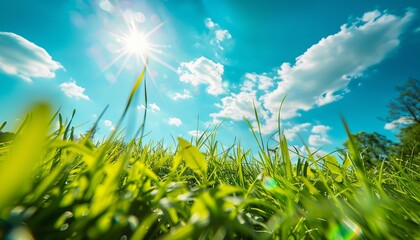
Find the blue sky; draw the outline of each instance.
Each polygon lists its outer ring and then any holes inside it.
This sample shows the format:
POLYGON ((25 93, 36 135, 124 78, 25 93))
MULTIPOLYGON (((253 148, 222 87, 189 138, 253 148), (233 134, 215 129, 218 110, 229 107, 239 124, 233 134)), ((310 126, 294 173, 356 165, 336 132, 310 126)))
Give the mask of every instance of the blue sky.
POLYGON ((282 99, 287 95, 281 111, 281 126, 290 143, 300 148, 303 144, 302 140, 312 148, 328 152, 340 147, 346 138, 339 114, 346 118, 353 132, 378 132, 392 139, 397 130, 398 123, 387 123, 378 119, 387 117, 387 102, 396 96, 395 86, 404 84, 410 77, 420 78, 420 25, 418 1, 360 1, 356 4, 345 1, 294 1, 176 0, 114 1, 110 0, 40 1, 2 1, 0 11, 0 121, 8 121, 7 131, 18 127, 29 106, 37 101, 47 100, 65 116, 70 117, 73 109, 77 110, 75 121, 76 132, 83 133, 94 123, 103 109, 109 104, 109 108, 99 123, 98 137, 108 135, 121 115, 132 85, 142 70, 144 57, 149 56, 147 80, 148 106, 144 105, 142 89, 128 115, 128 119, 124 124, 128 136, 132 135, 141 120, 144 108, 148 108, 147 123, 148 139, 158 140, 163 139, 170 144, 177 135, 188 138, 224 120, 219 130, 218 139, 226 145, 232 144, 235 139, 247 147, 255 146, 250 131, 243 118, 247 118, 256 126, 253 108, 253 102, 260 113, 262 134, 267 138, 276 131, 278 111, 282 99))

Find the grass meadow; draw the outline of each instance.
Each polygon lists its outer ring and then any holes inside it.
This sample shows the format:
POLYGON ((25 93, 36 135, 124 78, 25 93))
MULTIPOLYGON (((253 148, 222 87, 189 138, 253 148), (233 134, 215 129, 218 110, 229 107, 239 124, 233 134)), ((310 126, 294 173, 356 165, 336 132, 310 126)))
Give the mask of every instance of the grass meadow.
MULTIPOLYGON (((12 141, 0 143, 0 239, 220 239, 420 239, 420 166, 411 163, 403 156, 393 156, 374 167, 366 167, 360 155, 362 150, 350 143, 350 149, 338 157, 331 155, 321 156, 312 152, 297 153, 297 160, 292 162, 286 137, 280 135, 277 146, 267 146, 257 131, 253 132, 259 151, 252 152, 239 146, 223 147, 217 140, 217 130, 206 132, 193 141, 178 138, 178 144, 168 147, 161 142, 144 142, 142 130, 145 125, 140 126, 137 137, 128 142, 121 136, 120 125, 144 77, 145 69, 135 83, 127 102, 124 113, 114 132, 104 141, 96 143, 91 140, 96 126, 83 136, 75 137, 72 121, 64 122, 61 114, 52 112, 48 104, 40 103, 33 107, 21 127, 16 130, 16 138, 12 141), (58 120, 60 124, 58 130, 52 131, 52 124, 58 120)), ((343 120, 343 125, 350 137, 350 131, 343 120)))

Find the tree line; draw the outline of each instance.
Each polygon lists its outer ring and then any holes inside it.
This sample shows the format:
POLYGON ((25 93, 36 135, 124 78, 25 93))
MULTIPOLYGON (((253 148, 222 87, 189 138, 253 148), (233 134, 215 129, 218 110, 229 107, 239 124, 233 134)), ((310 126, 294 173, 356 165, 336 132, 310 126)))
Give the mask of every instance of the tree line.
MULTIPOLYGON (((420 84, 418 79, 411 78, 402 86, 397 86, 396 89, 399 93, 399 95, 388 103, 389 114, 385 119, 386 122, 391 123, 399 130, 396 136, 399 141, 398 143, 393 142, 382 135, 376 132, 371 133, 361 132, 352 135, 353 141, 358 149, 363 160, 369 165, 375 165, 381 161, 388 160, 390 156, 403 160, 410 164, 420 164, 420 84)), ((349 145, 349 139, 343 144, 347 148, 349 145)))

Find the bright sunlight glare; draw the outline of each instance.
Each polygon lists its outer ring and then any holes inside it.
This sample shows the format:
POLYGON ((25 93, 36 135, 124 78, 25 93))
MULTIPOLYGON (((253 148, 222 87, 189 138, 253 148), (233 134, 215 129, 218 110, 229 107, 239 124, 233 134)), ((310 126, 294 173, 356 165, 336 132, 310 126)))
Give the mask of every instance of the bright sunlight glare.
POLYGON ((130 53, 133 54, 139 55, 141 56, 147 54, 147 52, 150 47, 146 37, 143 33, 139 33, 135 31, 128 36, 124 39, 125 46, 125 50, 130 53))
MULTIPOLYGON (((117 47, 117 51, 115 51, 115 55, 111 61, 102 69, 103 72, 107 71, 110 67, 120 62, 120 66, 115 75, 116 79, 133 59, 134 59, 137 65, 143 64, 148 66, 147 59, 153 60, 161 64, 176 73, 176 69, 160 58, 158 55, 165 55, 167 54, 163 51, 170 46, 166 45, 162 45, 154 43, 153 35, 165 24, 162 22, 157 25, 150 30, 144 31, 144 21, 136 21, 135 14, 131 11, 126 10, 124 11, 120 9, 121 19, 124 19, 125 26, 120 27, 117 32, 108 32, 113 38, 117 47)), ((152 77, 149 65, 147 73, 148 73, 154 83, 153 75, 152 77)))

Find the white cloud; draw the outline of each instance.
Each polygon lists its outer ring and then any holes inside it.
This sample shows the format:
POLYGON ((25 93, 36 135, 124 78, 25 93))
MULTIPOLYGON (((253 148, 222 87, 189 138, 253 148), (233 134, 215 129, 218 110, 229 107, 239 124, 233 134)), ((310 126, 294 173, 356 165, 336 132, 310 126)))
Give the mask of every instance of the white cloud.
POLYGON ((168 124, 171 125, 178 127, 182 125, 182 121, 178 118, 174 117, 172 117, 168 119, 168 124))
POLYGON ((210 37, 210 44, 215 45, 219 48, 219 49, 224 50, 223 46, 222 45, 223 42, 232 38, 232 36, 228 30, 227 29, 223 29, 219 24, 215 23, 212 19, 208 18, 206 18, 205 21, 205 26, 209 29, 211 34, 210 37))
POLYGON ((400 43, 399 37, 415 14, 414 10, 409 10, 401 17, 376 11, 366 13, 362 19, 350 25, 343 25, 338 33, 322 39, 297 58, 295 64, 283 63, 278 71, 279 79, 276 90, 265 94, 260 98, 263 102, 263 107, 270 112, 271 116, 264 127, 265 132, 271 132, 277 129, 276 122, 278 109, 283 99, 287 95, 282 111, 282 118, 287 119, 300 116, 300 111, 308 111, 314 108, 339 100, 348 91, 347 87, 351 79, 363 76, 364 71, 370 67, 383 61, 389 53, 396 49, 400 43))
POLYGON ((192 130, 188 132, 188 134, 194 137, 199 137, 203 135, 203 132, 202 131, 192 130))
POLYGON ((216 30, 215 33, 216 40, 219 42, 221 42, 227 39, 230 39, 232 37, 228 30, 216 30))
POLYGON ((328 131, 331 130, 331 127, 324 125, 317 125, 313 126, 311 131, 312 135, 310 135, 308 141, 311 146, 323 146, 332 143, 327 134, 328 131))
POLYGON ((362 18, 362 21, 367 22, 373 21, 380 16, 381 16, 381 13, 377 10, 373 10, 375 11, 367 12, 365 13, 362 18))
POLYGON ((193 86, 197 86, 203 84, 208 86, 206 90, 208 94, 215 95, 219 95, 225 93, 222 82, 222 76, 224 71, 224 67, 221 63, 216 63, 202 56, 202 57, 189 62, 182 62, 178 69, 178 73, 180 77, 180 81, 192 84, 193 86))
POLYGON ((284 130, 284 134, 287 140, 289 141, 293 140, 296 136, 302 132, 309 130, 307 129, 312 125, 309 123, 301 123, 303 124, 298 124, 293 126, 292 128, 288 128, 284 130))
POLYGON ((262 108, 260 102, 256 101, 256 91, 252 91, 248 92, 244 91, 237 94, 233 93, 229 96, 225 97, 221 99, 222 104, 215 104, 218 108, 222 109, 217 113, 211 113, 209 117, 212 117, 215 122, 219 122, 218 120, 225 118, 229 118, 233 120, 238 121, 243 120, 244 117, 250 120, 255 120, 254 103, 257 110, 261 117, 266 118, 267 114, 262 108))
POLYGON ((149 103, 150 110, 153 112, 160 111, 160 107, 155 103, 151 103, 150 105, 149 103))
POLYGON ((115 130, 115 126, 113 124, 111 120, 104 120, 103 122, 104 126, 108 128, 108 129, 112 131, 115 130))
POLYGON ((307 156, 308 154, 308 149, 310 153, 313 154, 318 157, 322 157, 328 155, 328 153, 317 148, 309 146, 301 146, 300 148, 296 146, 299 149, 299 153, 304 156, 307 156))
POLYGON ((0 71, 1 71, 7 74, 16 76, 28 82, 32 82, 32 78, 55 78, 55 71, 64 68, 59 62, 53 60, 46 50, 42 48, 22 37, 16 34, 8 32, 0 32, 0 71))
POLYGON ((184 88, 183 93, 178 93, 180 92, 175 93, 172 97, 173 100, 184 100, 192 98, 192 96, 190 92, 186 89, 185 90, 184 88))
POLYGON ((207 28, 211 29, 215 27, 215 23, 209 18, 206 18, 205 20, 205 24, 207 28))
POLYGON ((320 135, 310 135, 308 141, 311 146, 321 146, 325 145, 330 144, 332 143, 330 139, 328 139, 328 137, 320 135))
MULTIPOLYGON (((258 85, 258 89, 261 90, 268 90, 269 88, 274 86, 273 79, 269 77, 264 75, 260 75, 255 73, 246 73, 245 76, 245 78, 250 80, 256 84, 258 85)), ((246 81, 245 82, 246 84, 246 81)))
POLYGON ((328 132, 327 131, 331 130, 331 127, 330 126, 322 125, 315 125, 314 127, 313 125, 311 132, 315 134, 319 134, 324 135, 328 132))
MULTIPOLYGON (((160 111, 160 107, 155 103, 151 103, 150 105, 149 103, 149 108, 147 108, 148 111, 155 112, 160 111)), ((145 105, 141 104, 142 105, 138 105, 137 108, 138 111, 144 110, 146 109, 145 105)))
POLYGON ((384 127, 386 130, 390 130, 395 129, 401 126, 401 125, 405 125, 412 124, 414 122, 412 118, 403 116, 398 119, 395 120, 389 123, 386 123, 384 127))
POLYGON ((142 104, 140 105, 138 105, 137 108, 138 111, 144 110, 147 108, 142 104))
POLYGON ((77 100, 82 99, 89 100, 89 98, 88 96, 84 94, 85 88, 81 87, 76 84, 76 81, 72 80, 74 81, 66 82, 65 82, 59 85, 60 90, 67 96, 70 98, 73 98, 77 100))

